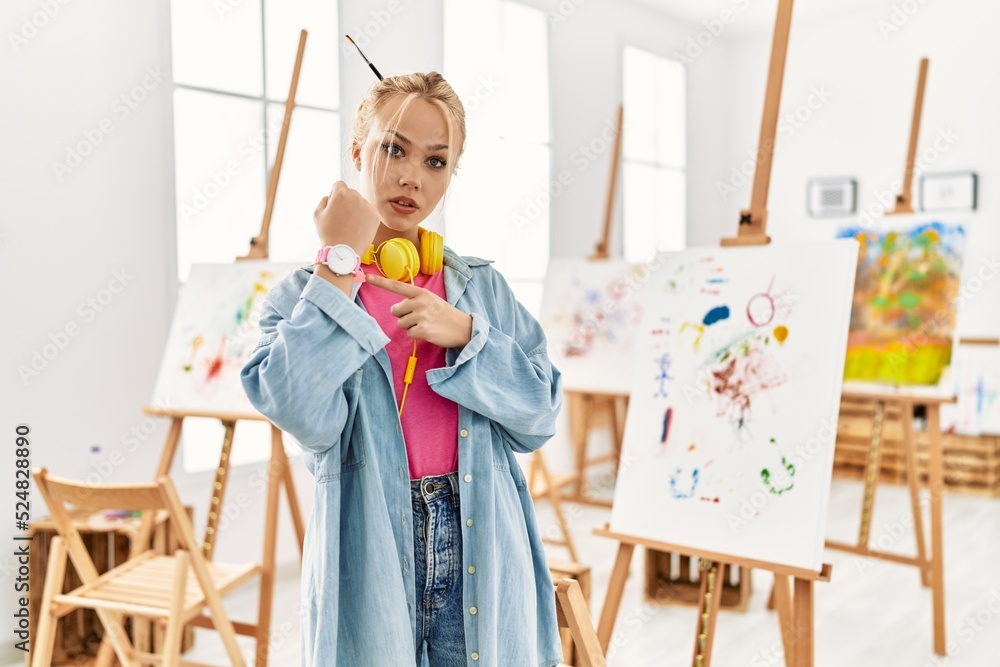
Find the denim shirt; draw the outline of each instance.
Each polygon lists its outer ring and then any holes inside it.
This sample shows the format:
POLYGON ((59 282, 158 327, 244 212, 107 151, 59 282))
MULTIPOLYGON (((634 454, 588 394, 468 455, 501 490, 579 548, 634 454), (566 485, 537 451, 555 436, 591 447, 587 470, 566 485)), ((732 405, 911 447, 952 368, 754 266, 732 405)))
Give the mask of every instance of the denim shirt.
MULTIPOLYGON (((385 346, 389 339, 361 303, 355 282, 352 299, 308 267, 295 270, 268 293, 260 321, 261 337, 240 378, 251 403, 275 425, 297 439, 316 485, 315 503, 307 525, 302 568, 301 664, 311 667, 411 666, 414 661, 415 605, 412 522, 408 466, 385 346)), ((472 317, 472 338, 462 349, 447 349, 445 366, 425 371, 430 388, 459 405, 458 469, 463 540, 463 608, 477 607, 477 614, 465 613, 467 664, 471 667, 548 667, 562 662, 554 600, 554 590, 525 477, 513 454, 537 451, 553 435, 562 400, 561 373, 550 363, 541 326, 515 298, 505 279, 486 260, 459 256, 445 247, 444 274, 448 302, 472 317)))

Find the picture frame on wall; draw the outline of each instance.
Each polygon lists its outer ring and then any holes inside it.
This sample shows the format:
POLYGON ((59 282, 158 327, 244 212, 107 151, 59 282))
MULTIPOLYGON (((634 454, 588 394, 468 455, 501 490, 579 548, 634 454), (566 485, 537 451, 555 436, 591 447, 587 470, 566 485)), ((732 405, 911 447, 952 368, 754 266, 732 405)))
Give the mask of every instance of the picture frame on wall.
POLYGON ((832 217, 850 215, 856 213, 857 199, 857 180, 847 177, 826 177, 810 179, 807 184, 807 211, 810 217, 832 217))
POLYGON ((930 174, 921 174, 919 186, 919 194, 920 210, 927 211, 960 210, 975 210, 977 205, 978 178, 976 172, 964 171, 930 174))

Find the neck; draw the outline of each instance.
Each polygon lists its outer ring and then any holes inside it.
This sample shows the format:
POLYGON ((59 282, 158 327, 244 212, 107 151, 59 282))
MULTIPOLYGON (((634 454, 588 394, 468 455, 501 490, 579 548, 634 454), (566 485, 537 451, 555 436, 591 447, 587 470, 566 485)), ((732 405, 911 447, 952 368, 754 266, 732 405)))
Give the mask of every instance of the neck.
POLYGON ((411 241, 415 246, 419 248, 419 242, 418 231, 416 227, 406 232, 401 232, 391 229, 380 223, 379 227, 373 240, 373 244, 377 247, 384 241, 394 238, 405 238, 411 241))

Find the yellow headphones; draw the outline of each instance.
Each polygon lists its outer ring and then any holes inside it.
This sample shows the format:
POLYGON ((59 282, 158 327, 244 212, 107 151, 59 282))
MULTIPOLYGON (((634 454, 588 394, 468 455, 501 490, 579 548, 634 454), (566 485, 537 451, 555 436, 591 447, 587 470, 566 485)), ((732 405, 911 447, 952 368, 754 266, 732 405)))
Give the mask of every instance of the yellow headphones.
MULTIPOLYGON (((418 271, 426 275, 432 275, 442 270, 443 264, 443 238, 441 234, 418 227, 419 252, 410 240, 403 238, 393 238, 383 242, 377 248, 372 244, 360 259, 363 264, 375 264, 382 275, 389 279, 413 283, 413 279, 418 271)), ((414 338, 412 351, 404 375, 404 387, 399 406, 399 415, 403 411, 406 395, 413 378, 417 361, 417 340, 414 338)))
POLYGON ((426 275, 432 275, 442 270, 443 262, 443 238, 441 234, 418 227, 419 252, 412 242, 404 238, 393 238, 383 242, 377 248, 372 244, 360 259, 363 264, 375 264, 383 276, 393 280, 404 281, 411 281, 418 271, 426 275))

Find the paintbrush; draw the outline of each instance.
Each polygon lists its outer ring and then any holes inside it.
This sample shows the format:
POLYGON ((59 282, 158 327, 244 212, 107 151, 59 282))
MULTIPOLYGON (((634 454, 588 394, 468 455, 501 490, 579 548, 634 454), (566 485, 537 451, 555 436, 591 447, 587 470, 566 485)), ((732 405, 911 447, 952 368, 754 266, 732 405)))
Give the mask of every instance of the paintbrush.
POLYGON ((358 52, 368 65, 380 81, 383 80, 383 77, 378 70, 367 58, 360 48, 349 35, 345 35, 350 42, 354 45, 358 52))

